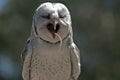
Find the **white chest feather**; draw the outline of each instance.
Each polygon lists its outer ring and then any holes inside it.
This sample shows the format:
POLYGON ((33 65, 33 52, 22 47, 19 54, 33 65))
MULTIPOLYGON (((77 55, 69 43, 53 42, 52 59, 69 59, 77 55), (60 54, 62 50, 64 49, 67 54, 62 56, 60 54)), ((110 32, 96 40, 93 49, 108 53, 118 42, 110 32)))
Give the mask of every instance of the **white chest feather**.
MULTIPOLYGON (((50 80, 48 79, 53 80, 68 80, 70 76, 71 70, 70 56, 68 55, 70 55, 69 52, 68 47, 63 45, 60 50, 59 48, 59 44, 53 45, 41 44, 42 46, 35 44, 34 45, 36 46, 33 46, 33 51, 32 58, 31 56, 31 62, 28 61, 30 66, 31 66, 30 70, 31 69, 30 75, 31 73, 31 80, 50 80)), ((30 59, 26 59, 26 60, 30 60, 30 59)))

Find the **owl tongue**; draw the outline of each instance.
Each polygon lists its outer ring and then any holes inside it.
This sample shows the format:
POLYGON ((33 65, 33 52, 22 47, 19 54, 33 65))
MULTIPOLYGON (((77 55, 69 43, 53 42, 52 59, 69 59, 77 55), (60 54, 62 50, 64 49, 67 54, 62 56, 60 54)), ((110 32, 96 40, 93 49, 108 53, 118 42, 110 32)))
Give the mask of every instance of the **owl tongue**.
POLYGON ((54 40, 56 35, 54 34, 57 33, 60 27, 60 25, 58 24, 52 25, 54 24, 49 23, 47 26, 47 28, 53 36, 54 40))

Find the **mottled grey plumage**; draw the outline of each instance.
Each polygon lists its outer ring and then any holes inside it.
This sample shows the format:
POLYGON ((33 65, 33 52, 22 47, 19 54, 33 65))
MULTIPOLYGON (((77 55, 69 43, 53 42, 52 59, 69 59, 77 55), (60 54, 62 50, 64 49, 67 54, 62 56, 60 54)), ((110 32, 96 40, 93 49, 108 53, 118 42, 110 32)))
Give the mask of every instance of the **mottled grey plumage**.
POLYGON ((59 3, 54 3, 46 2, 48 3, 44 3, 37 8, 33 18, 32 28, 31 30, 31 34, 27 42, 27 44, 22 54, 23 60, 23 70, 22 72, 23 80, 77 80, 78 77, 80 73, 80 60, 79 51, 73 41, 73 34, 71 24, 71 18, 68 10, 63 4, 59 3), (59 37, 60 36, 62 40, 62 44, 60 47, 61 41, 59 37), (56 35, 58 34, 59 36, 56 35))

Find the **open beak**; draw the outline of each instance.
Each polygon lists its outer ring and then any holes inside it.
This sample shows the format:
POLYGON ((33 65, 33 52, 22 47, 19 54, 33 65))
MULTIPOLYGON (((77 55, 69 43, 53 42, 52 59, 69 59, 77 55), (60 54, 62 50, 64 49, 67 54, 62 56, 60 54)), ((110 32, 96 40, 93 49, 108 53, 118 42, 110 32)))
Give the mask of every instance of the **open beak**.
POLYGON ((59 31, 60 27, 59 23, 56 21, 53 22, 55 23, 48 23, 47 28, 53 36, 54 39, 55 37, 55 33, 57 33, 59 31))

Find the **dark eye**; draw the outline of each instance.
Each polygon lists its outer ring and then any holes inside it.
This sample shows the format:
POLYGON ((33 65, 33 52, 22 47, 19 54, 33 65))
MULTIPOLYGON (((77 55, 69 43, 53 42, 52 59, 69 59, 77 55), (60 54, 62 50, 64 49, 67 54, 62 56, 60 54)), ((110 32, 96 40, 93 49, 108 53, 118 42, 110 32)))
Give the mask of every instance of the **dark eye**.
POLYGON ((61 18, 65 18, 65 16, 61 15, 58 16, 61 18))
POLYGON ((59 14, 59 18, 65 18, 66 16, 67 15, 59 14))
POLYGON ((50 14, 46 15, 42 15, 41 17, 46 19, 50 19, 50 14))

